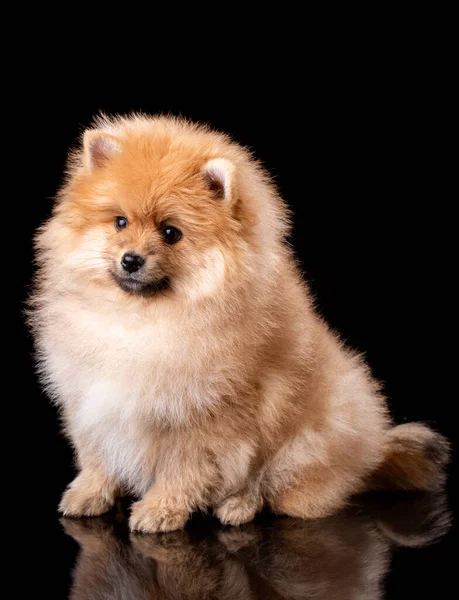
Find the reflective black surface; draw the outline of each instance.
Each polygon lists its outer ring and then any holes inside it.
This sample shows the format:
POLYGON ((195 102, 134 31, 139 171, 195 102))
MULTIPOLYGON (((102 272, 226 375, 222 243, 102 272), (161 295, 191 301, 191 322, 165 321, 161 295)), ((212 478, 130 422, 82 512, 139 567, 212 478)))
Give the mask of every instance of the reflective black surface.
POLYGON ((148 599, 195 600, 282 600, 286 599, 341 600, 364 600, 451 597, 454 562, 452 549, 453 537, 450 512, 444 495, 438 494, 398 494, 372 495, 356 499, 346 511, 324 520, 305 521, 263 513, 252 523, 238 528, 223 527, 211 516, 195 515, 185 531, 154 535, 131 534, 127 527, 128 501, 119 501, 112 513, 93 519, 61 519, 53 530, 49 530, 48 547, 51 551, 38 557, 45 586, 40 592, 48 598, 70 598, 74 600, 144 600, 148 599))

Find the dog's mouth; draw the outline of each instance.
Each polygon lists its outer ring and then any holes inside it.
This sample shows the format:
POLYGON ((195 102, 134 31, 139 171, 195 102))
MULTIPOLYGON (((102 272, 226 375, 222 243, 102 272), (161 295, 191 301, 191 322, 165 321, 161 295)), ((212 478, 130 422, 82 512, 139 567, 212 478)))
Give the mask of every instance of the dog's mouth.
POLYGON ((121 277, 113 272, 111 272, 112 277, 122 290, 131 294, 147 297, 152 297, 170 288, 170 281, 169 277, 165 276, 158 279, 147 281, 142 281, 129 277, 121 277))

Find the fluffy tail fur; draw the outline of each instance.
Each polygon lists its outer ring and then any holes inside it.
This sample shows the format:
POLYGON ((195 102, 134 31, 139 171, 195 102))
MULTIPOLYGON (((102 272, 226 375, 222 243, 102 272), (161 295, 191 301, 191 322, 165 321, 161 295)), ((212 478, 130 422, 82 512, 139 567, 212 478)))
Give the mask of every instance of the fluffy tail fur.
POLYGON ((450 453, 449 443, 443 436, 421 423, 409 423, 397 426, 388 431, 386 440, 387 446, 385 459, 381 466, 372 474, 367 486, 368 490, 393 490, 398 489, 431 491, 437 489, 445 482, 445 468, 448 462, 450 453))

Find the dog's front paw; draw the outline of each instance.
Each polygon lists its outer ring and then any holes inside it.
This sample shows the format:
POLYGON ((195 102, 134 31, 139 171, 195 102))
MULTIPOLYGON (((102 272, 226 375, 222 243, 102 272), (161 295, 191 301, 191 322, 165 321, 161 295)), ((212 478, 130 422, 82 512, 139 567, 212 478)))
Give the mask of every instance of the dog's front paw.
POLYGON ((169 501, 161 497, 148 497, 137 502, 133 505, 129 523, 131 530, 146 533, 152 533, 173 531, 184 528, 189 516, 188 511, 182 508, 177 506, 173 499, 169 501))
POLYGON ((215 514, 223 524, 237 526, 251 521, 262 507, 262 501, 259 497, 249 494, 240 493, 229 497, 219 506, 214 510, 215 514))
POLYGON ((104 479, 93 474, 82 473, 75 479, 64 494, 59 505, 59 510, 64 516, 71 517, 98 516, 109 511, 112 507, 114 503, 116 494, 115 488, 104 479))

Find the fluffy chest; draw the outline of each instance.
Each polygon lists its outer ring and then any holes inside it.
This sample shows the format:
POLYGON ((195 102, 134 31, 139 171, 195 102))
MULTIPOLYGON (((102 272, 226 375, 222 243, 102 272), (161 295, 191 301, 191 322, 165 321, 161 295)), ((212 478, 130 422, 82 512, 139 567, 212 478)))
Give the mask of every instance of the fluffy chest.
POLYGON ((119 419, 125 422, 135 417, 147 422, 184 423, 195 410, 211 410, 226 389, 223 373, 227 365, 211 339, 204 339, 185 324, 178 321, 159 319, 153 323, 138 322, 133 319, 123 320, 122 316, 98 316, 85 312, 66 314, 65 323, 54 323, 48 334, 49 343, 46 349, 46 372, 59 403, 75 405, 82 425, 119 419))
POLYGON ((124 323, 112 318, 97 318, 87 314, 74 314, 59 326, 55 323, 49 335, 49 349, 47 353, 47 376, 51 380, 59 403, 65 407, 69 431, 72 437, 85 441, 98 456, 105 469, 116 477, 135 493, 142 495, 153 481, 158 453, 158 426, 190 423, 192 414, 209 410, 218 403, 222 391, 221 376, 217 361, 212 359, 212 352, 194 336, 185 335, 185 329, 178 324, 161 322, 153 324, 124 323))

